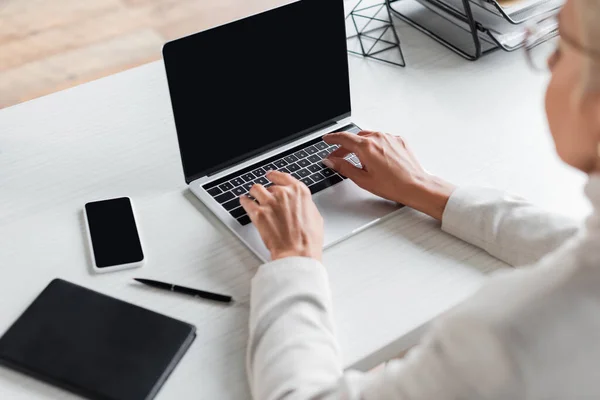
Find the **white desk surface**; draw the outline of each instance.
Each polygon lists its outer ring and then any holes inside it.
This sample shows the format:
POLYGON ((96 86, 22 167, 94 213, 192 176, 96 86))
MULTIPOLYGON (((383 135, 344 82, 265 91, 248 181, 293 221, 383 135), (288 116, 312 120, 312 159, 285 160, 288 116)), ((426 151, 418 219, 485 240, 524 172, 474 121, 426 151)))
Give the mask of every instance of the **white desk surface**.
MULTIPOLYGON (((157 62, 0 111, 0 331, 4 331, 53 278, 59 277, 197 325, 198 337, 160 392, 157 399, 249 399, 244 367, 248 315, 249 283, 260 262, 222 226, 186 188, 182 172, 163 64, 157 62), (134 200, 148 263, 141 269, 96 276, 90 272, 81 213, 85 201, 128 195, 134 200), (131 277, 155 278, 233 295, 241 303, 229 308, 132 284, 131 277)), ((402 69, 350 56, 353 114, 360 127, 400 134, 406 137, 427 169, 461 185, 488 185, 516 192, 547 208, 580 217, 590 210, 581 193, 584 177, 561 165, 554 154, 543 114, 543 89, 546 79, 529 72, 522 54, 497 53, 474 63, 462 60, 410 28, 400 27, 409 67, 402 69)), ((330 274, 338 336, 345 355, 345 366, 367 369, 416 342, 423 325, 476 290, 492 270, 507 267, 471 246, 442 233, 437 223, 407 208, 394 217, 326 251, 324 263, 330 274)), ((0 368, 0 399, 71 398, 75 396, 5 368, 0 368)))

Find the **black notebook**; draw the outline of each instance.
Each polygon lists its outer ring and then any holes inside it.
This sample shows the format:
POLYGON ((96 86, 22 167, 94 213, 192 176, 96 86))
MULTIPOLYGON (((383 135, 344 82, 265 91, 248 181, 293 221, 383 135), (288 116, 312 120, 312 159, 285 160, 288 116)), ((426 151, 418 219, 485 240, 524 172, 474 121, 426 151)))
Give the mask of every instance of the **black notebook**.
POLYGON ((110 297, 59 279, 54 279, 0 339, 0 363, 92 399, 105 400, 144 400, 153 398, 195 338, 195 327, 191 325, 110 297))

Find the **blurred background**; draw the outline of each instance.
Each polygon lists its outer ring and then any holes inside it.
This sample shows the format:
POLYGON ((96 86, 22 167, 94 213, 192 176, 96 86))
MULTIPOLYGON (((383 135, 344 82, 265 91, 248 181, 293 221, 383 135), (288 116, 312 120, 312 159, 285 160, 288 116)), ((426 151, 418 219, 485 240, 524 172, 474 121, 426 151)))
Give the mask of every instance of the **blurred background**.
POLYGON ((153 61, 160 59, 162 46, 167 41, 219 24, 284 3, 290 0, 0 0, 0 109, 153 61))

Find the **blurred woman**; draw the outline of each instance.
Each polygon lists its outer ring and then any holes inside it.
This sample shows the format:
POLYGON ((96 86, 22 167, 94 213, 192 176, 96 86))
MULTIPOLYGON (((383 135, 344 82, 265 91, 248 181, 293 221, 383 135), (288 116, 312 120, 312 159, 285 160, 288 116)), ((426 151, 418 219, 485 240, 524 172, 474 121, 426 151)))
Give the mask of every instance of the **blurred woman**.
POLYGON ((325 270, 321 263, 324 224, 306 187, 287 174, 273 172, 267 177, 276 184, 268 189, 256 184, 249 193, 259 201, 241 200, 271 253, 273 261, 261 267, 253 280, 247 369, 253 397, 260 400, 289 399, 404 399, 438 400, 443 399, 600 399, 600 0, 568 0, 560 16, 560 43, 548 62, 553 77, 547 90, 546 111, 558 155, 566 163, 590 175, 586 193, 595 209, 583 228, 563 218, 546 213, 519 199, 494 190, 475 188, 457 188, 442 179, 427 174, 401 138, 374 132, 362 132, 358 135, 338 133, 325 136, 326 142, 342 146, 325 162, 373 194, 407 205, 441 221, 443 230, 477 246, 509 264, 531 266, 494 277, 472 297, 434 322, 431 331, 404 359, 391 361, 371 373, 344 372, 332 327, 330 294, 325 270), (356 153, 364 167, 360 170, 342 158, 349 153, 356 153))

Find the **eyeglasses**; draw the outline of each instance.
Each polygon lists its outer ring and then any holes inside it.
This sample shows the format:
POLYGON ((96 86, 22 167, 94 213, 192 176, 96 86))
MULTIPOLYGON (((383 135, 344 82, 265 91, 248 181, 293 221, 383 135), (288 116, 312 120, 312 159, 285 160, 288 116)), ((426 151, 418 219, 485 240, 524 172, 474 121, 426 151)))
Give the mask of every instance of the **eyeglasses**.
POLYGON ((544 72, 549 70, 560 54, 558 31, 558 16, 552 16, 542 20, 526 29, 526 34, 524 44, 527 60, 530 66, 536 71, 544 72))
POLYGON ((524 45, 528 62, 533 69, 537 71, 546 71, 550 70, 560 57, 561 52, 560 47, 560 40, 584 54, 591 57, 600 59, 600 51, 588 48, 578 43, 579 42, 563 32, 559 32, 558 16, 553 16, 543 19, 531 27, 527 28, 524 45))

